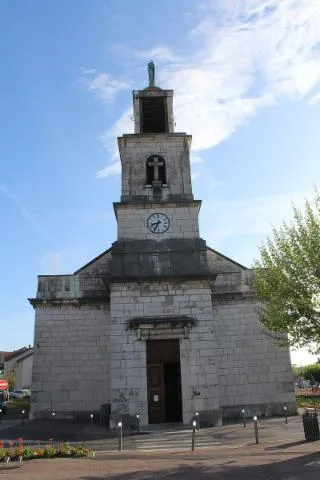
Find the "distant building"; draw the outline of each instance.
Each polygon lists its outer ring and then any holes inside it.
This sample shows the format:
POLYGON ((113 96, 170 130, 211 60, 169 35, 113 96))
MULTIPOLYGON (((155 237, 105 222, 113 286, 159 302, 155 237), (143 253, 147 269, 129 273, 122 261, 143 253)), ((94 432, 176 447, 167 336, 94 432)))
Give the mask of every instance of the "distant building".
POLYGON ((14 386, 15 389, 30 388, 31 386, 32 373, 33 355, 33 349, 30 345, 29 347, 23 347, 20 349, 11 353, 5 357, 4 368, 4 376, 10 373, 14 373, 15 377, 15 381, 14 386))

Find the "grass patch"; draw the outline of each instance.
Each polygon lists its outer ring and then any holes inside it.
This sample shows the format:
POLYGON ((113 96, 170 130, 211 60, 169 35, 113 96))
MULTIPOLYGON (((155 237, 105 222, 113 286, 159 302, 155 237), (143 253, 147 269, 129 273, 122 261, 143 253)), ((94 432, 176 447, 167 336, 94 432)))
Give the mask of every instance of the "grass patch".
POLYGON ((320 408, 320 396, 304 396, 300 395, 296 397, 297 405, 300 407, 312 408, 317 407, 315 408, 320 408))

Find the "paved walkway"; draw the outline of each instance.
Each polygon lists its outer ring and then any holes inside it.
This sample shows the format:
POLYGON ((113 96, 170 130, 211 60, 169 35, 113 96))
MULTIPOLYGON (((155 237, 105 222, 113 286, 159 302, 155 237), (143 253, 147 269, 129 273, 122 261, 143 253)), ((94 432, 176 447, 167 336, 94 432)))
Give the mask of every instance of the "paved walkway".
POLYGON ((116 451, 117 439, 112 437, 100 426, 70 422, 51 421, 47 422, 26 422, 24 428, 20 422, 7 428, 1 424, 0 439, 33 436, 40 433, 47 439, 55 435, 65 438, 67 435, 80 442, 84 437, 89 448, 96 451, 95 457, 84 459, 62 459, 34 460, 24 463, 21 469, 0 471, 0 479, 12 480, 147 480, 320 480, 320 441, 312 442, 305 442, 301 416, 290 417, 287 425, 283 418, 268 419, 259 422, 259 437, 260 443, 256 446, 252 421, 244 428, 242 423, 202 430, 196 434, 196 450, 191 453, 191 430, 156 429, 142 435, 125 436, 123 440, 123 452, 116 451), (200 438, 206 439, 201 446, 200 438))
MULTIPOLYGON (((116 433, 107 431, 99 425, 94 425, 69 421, 52 420, 40 421, 26 421, 23 427, 21 420, 14 423, 8 420, 8 424, 6 429, 3 421, 0 436, 0 440, 13 440, 21 437, 25 440, 37 442, 39 440, 46 442, 51 438, 58 442, 65 441, 74 443, 79 442, 85 442, 90 449, 97 451, 116 451, 118 447, 116 433)), ((123 449, 127 451, 157 451, 161 450, 182 451, 191 451, 191 428, 154 428, 148 427, 141 430, 141 435, 125 432, 123 439, 123 449)), ((196 448, 227 446, 242 446, 255 442, 253 422, 249 421, 244 428, 242 423, 213 428, 203 429, 196 433, 195 442, 196 448)), ((259 438, 262 443, 271 442, 278 443, 304 440, 304 435, 301 416, 290 417, 287 425, 284 418, 278 418, 259 421, 259 438)))
POLYGON ((281 444, 275 446, 271 443, 263 445, 249 445, 241 447, 221 447, 214 450, 199 450, 192 453, 134 453, 109 453, 90 459, 68 459, 36 460, 25 462, 22 468, 18 470, 5 471, 5 477, 0 475, 0 479, 13 480, 120 480, 306 480, 319 480, 320 474, 320 442, 281 444))

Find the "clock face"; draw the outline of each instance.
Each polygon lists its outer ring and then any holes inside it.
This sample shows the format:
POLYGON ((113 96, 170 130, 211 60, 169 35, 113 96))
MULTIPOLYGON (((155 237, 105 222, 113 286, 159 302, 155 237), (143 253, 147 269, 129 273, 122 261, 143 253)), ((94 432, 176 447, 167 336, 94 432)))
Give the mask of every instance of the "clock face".
POLYGON ((160 234, 164 233, 169 229, 170 223, 169 218, 163 213, 155 213, 151 215, 150 215, 147 220, 147 226, 150 231, 151 232, 155 234, 160 234))

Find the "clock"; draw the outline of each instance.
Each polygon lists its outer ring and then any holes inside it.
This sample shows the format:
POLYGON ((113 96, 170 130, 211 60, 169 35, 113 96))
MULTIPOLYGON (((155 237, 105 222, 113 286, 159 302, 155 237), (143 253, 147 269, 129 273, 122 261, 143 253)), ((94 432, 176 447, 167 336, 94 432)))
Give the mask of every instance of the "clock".
POLYGON ((147 222, 147 226, 150 232, 156 234, 160 234, 164 233, 169 229, 170 223, 169 219, 167 215, 163 213, 153 213, 148 217, 147 222))

